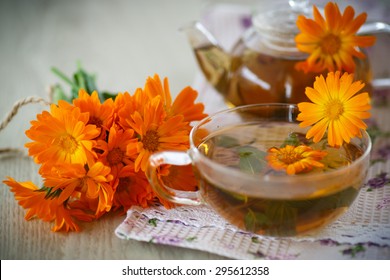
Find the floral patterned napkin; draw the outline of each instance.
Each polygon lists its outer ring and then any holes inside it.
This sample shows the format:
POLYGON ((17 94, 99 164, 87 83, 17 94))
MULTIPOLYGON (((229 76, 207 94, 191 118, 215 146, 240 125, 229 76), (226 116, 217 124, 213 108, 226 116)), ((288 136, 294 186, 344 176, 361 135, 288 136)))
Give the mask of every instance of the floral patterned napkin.
MULTIPOLYGON (((184 206, 169 210, 159 205, 146 209, 134 207, 128 211, 126 219, 118 227, 115 232, 119 238, 137 240, 206 251, 230 258, 237 259, 254 259, 258 258, 275 259, 340 259, 345 258, 374 259, 390 259, 390 121, 390 89, 378 89, 374 91, 372 117, 369 121, 369 132, 374 143, 371 159, 371 164, 366 183, 361 190, 358 197, 350 209, 344 215, 327 227, 316 233, 298 238, 284 238, 280 239, 261 237, 238 229, 227 223, 212 210, 206 206, 191 207, 184 206)), ((225 48, 229 49, 237 39, 245 28, 250 24, 250 9, 246 7, 233 5, 219 5, 207 10, 203 19, 204 23, 211 31, 225 48)), ((194 86, 200 93, 199 100, 205 103, 207 113, 212 113, 226 108, 224 101, 216 91, 204 80, 203 76, 199 73, 195 79, 194 86)), ((377 68, 376 74, 380 76, 388 74, 386 68, 377 68)), ((375 50, 369 50, 369 54, 375 54, 375 50)))

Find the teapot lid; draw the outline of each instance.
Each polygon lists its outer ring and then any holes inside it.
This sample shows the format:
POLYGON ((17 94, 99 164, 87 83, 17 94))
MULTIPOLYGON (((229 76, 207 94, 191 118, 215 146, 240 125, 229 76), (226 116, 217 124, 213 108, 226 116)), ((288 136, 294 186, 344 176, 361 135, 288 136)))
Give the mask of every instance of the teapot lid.
POLYGON ((267 10, 262 10, 254 14, 252 18, 253 26, 256 34, 260 37, 255 44, 249 42, 250 47, 262 52, 266 52, 272 55, 292 57, 301 57, 306 55, 296 49, 295 37, 299 32, 296 22, 299 15, 305 15, 306 17, 310 17, 309 12, 309 0, 289 0, 287 5, 279 5, 279 8, 267 10))

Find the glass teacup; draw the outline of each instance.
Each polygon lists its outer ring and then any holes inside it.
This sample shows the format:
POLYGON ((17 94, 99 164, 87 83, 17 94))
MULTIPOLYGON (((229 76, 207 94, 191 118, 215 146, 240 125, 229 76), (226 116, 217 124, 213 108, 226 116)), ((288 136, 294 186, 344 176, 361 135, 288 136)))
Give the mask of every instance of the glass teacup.
POLYGON ((347 210, 356 198, 366 176, 369 165, 369 156, 371 148, 371 139, 365 131, 361 137, 352 138, 351 142, 339 148, 329 147, 325 141, 314 143, 305 138, 307 129, 300 128, 296 119, 299 112, 296 105, 282 104, 257 104, 238 107, 219 112, 200 121, 190 132, 190 148, 187 152, 165 151, 154 154, 150 157, 147 175, 154 190, 162 197, 174 203, 193 205, 206 204, 210 206, 230 223, 246 231, 268 236, 295 236, 316 230, 328 224, 347 210), (308 173, 289 175, 282 171, 273 169, 271 164, 267 160, 267 152, 272 147, 281 147, 287 143, 292 145, 300 141, 314 148, 325 150, 327 154, 323 159, 325 168, 312 170, 308 173), (183 165, 192 164, 198 183, 199 190, 195 192, 176 191, 166 186, 158 175, 159 166, 166 165, 183 165))

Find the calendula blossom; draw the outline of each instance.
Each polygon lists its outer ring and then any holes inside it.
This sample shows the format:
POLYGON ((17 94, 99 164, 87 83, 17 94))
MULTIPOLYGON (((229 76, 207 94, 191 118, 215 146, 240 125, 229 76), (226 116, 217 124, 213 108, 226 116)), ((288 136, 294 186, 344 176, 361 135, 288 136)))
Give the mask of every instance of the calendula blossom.
POLYGON ((207 114, 203 113, 204 107, 203 103, 195 103, 195 100, 198 94, 195 90, 188 86, 181 91, 177 96, 173 102, 171 96, 168 79, 164 78, 163 85, 158 75, 154 75, 154 77, 149 77, 145 85, 145 89, 146 94, 152 98, 156 96, 161 96, 162 101, 166 112, 168 117, 178 115, 182 115, 185 122, 188 122, 200 120, 207 116, 207 114))
POLYGON ((144 172, 135 172, 134 166, 126 166, 121 169, 118 176, 119 180, 115 193, 113 203, 113 207, 116 209, 121 209, 124 213, 128 209, 133 205, 137 205, 146 208, 154 201, 155 195, 146 177, 144 172))
POLYGON ((320 162, 327 153, 325 151, 315 150, 308 146, 304 145, 295 146, 287 145, 281 148, 273 147, 269 149, 266 158, 269 164, 273 169, 278 170, 285 170, 288 175, 292 175, 306 172, 311 171, 315 167, 320 168, 324 167, 324 164, 320 162))
POLYGON ((90 96, 84 89, 80 89, 78 98, 73 100, 73 106, 80 108, 81 113, 88 113, 89 117, 87 123, 87 124, 91 124, 96 125, 97 128, 101 130, 99 138, 103 140, 106 136, 106 133, 112 125, 113 120, 114 116, 114 103, 112 99, 107 99, 102 104, 95 90, 90 96))
POLYGON ((134 95, 122 94, 117 102, 124 105, 118 114, 120 119, 121 126, 125 128, 129 128, 134 130, 139 140, 139 154, 135 162, 135 171, 141 170, 145 172, 148 161, 150 155, 155 152, 165 150, 186 150, 189 146, 189 140, 188 136, 191 128, 190 122, 200 120, 207 116, 203 113, 204 105, 195 103, 197 92, 188 87, 181 91, 176 99, 172 103, 172 99, 169 88, 168 80, 164 78, 164 85, 157 74, 153 78, 149 77, 146 82, 143 90, 137 89, 134 95))
POLYGON ((96 144, 95 138, 100 134, 100 130, 94 125, 88 125, 88 113, 81 113, 79 108, 75 107, 69 107, 70 105, 64 101, 60 101, 58 106, 52 103, 50 113, 46 111, 41 114, 37 115, 37 120, 31 122, 32 125, 30 129, 26 131, 26 135, 33 141, 25 145, 29 150, 29 155, 34 157, 35 161, 40 164, 47 165, 62 163, 72 163, 85 164, 87 160, 96 157, 93 148, 96 144))
POLYGON ((367 14, 363 13, 354 18, 355 12, 351 6, 346 7, 342 15, 337 4, 330 2, 325 6, 325 19, 314 4, 313 11, 314 19, 307 18, 301 14, 297 20, 297 25, 301 32, 295 38, 297 47, 300 51, 310 54, 305 62, 296 63, 296 67, 305 71, 320 72, 325 70, 330 71, 334 71, 338 70, 353 73, 355 69, 355 63, 354 58, 364 58, 365 56, 363 52, 358 49, 361 47, 368 47, 375 43, 375 36, 358 36, 356 33, 366 20, 367 14))
MULTIPOLYGON (((48 198, 48 189, 46 188, 41 189, 31 182, 17 182, 13 178, 9 178, 3 182, 10 186, 11 191, 15 194, 15 198, 22 207, 27 210, 25 217, 26 221, 34 218, 38 218, 44 221, 49 222, 55 221, 52 231, 79 231, 80 229, 76 222, 77 218, 82 216, 80 209, 71 209, 68 204, 59 202, 58 199, 58 195, 54 194, 48 198)), ((87 220, 85 217, 83 220, 87 220)))
POLYGON ((137 149, 137 144, 138 142, 134 135, 134 131, 131 129, 124 130, 118 127, 112 126, 109 131, 108 138, 106 141, 100 139, 98 142, 97 148, 101 150, 102 152, 98 157, 100 161, 107 166, 111 167, 111 173, 116 180, 120 171, 124 166, 129 165, 133 165, 138 152, 137 149))
POLYGON ((135 112, 133 116, 127 121, 139 136, 140 140, 139 145, 139 154, 135 162, 135 171, 140 170, 145 171, 150 155, 158 151, 167 150, 186 150, 189 146, 189 140, 187 127, 187 123, 183 121, 183 116, 179 115, 166 119, 165 120, 166 113, 163 108, 160 97, 156 96, 144 108, 143 117, 139 112, 135 112))
POLYGON ((361 129, 365 130, 367 126, 362 120, 371 117, 368 111, 371 108, 369 95, 367 92, 357 93, 364 87, 364 83, 357 81, 353 82, 353 74, 344 73, 341 77, 341 73, 338 71, 335 73, 329 72, 326 79, 322 76, 316 77, 313 88, 307 87, 305 92, 307 96, 312 102, 303 102, 298 104, 299 114, 296 120, 301 121, 300 126, 305 127, 312 126, 308 131, 306 135, 308 139, 312 138, 315 143, 320 141, 327 132, 329 146, 338 147, 342 145, 344 141, 349 143, 351 138, 356 136, 361 137, 361 129))
POLYGON ((46 186, 53 188, 53 191, 60 190, 59 202, 62 203, 73 197, 78 197, 82 194, 85 194, 85 199, 89 200, 89 202, 96 201, 95 215, 98 216, 110 210, 114 193, 113 187, 109 182, 113 180, 113 176, 110 173, 110 168, 104 165, 100 162, 96 162, 86 167, 84 165, 76 164, 68 164, 54 167, 55 171, 48 174, 43 174, 45 187, 46 186))

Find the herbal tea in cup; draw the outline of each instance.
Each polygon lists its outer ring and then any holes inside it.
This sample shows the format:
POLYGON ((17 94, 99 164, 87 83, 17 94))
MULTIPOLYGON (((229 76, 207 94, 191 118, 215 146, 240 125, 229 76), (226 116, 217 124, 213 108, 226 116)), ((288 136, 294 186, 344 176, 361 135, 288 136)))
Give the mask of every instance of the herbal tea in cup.
POLYGON ((356 137, 339 147, 331 147, 325 139, 315 143, 305 137, 308 129, 300 127, 297 118, 299 111, 297 106, 286 104, 258 104, 238 107, 220 112, 204 119, 192 129, 190 136, 190 149, 186 152, 159 152, 150 157, 147 175, 155 191, 164 198, 176 203, 183 204, 198 205, 204 203, 210 206, 230 223, 244 230, 267 236, 294 236, 318 229, 332 221, 346 211, 353 202, 364 182, 369 164, 369 155, 372 141, 364 130, 361 137, 356 137), (199 190, 195 192, 175 191, 164 185, 158 174, 158 168, 164 164, 179 165, 192 164, 198 181, 199 190))

